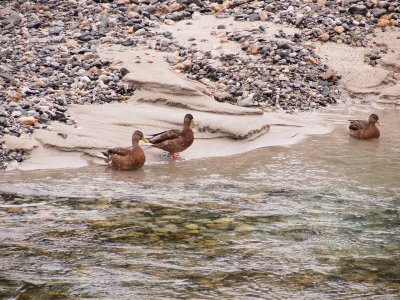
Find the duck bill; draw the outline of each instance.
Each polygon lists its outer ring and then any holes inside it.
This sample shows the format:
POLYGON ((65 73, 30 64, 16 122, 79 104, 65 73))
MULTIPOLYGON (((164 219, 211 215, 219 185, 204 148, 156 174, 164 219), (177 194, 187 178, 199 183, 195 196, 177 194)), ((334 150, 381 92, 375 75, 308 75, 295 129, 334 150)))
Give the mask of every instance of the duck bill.
POLYGON ((198 124, 198 122, 193 119, 192 118, 191 125, 192 126, 197 126, 198 124))
POLYGON ((383 125, 378 119, 377 123, 379 126, 383 126, 383 125))
POLYGON ((141 139, 144 143, 149 143, 148 139, 144 137, 141 139))

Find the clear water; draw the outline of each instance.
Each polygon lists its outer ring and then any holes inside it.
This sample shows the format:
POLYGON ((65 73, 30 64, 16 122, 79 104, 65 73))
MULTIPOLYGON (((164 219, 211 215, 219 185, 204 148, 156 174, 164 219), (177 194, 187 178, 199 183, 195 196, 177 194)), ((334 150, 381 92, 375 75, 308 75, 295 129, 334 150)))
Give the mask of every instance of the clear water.
POLYGON ((100 166, 87 168, 43 171, 7 172, 0 174, 0 298, 9 299, 174 299, 178 298, 223 299, 400 299, 400 110, 388 110, 378 113, 384 123, 381 140, 361 141, 348 137, 345 123, 330 134, 312 137, 295 146, 263 148, 243 155, 148 166, 137 172, 119 172, 100 166))

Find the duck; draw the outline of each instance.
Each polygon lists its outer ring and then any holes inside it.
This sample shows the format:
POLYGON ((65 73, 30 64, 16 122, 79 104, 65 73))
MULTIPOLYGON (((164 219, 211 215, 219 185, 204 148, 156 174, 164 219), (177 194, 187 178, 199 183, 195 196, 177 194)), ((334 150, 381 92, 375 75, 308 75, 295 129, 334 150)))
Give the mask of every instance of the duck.
POLYGON ((104 161, 110 166, 116 169, 121 170, 133 170, 137 169, 142 168, 146 160, 145 154, 142 148, 140 147, 139 143, 140 139, 146 143, 148 142, 141 131, 135 131, 132 135, 132 148, 126 148, 120 147, 108 149, 108 150, 101 153, 105 156, 104 161))
POLYGON ((377 124, 381 126, 383 126, 381 122, 380 124, 379 118, 377 114, 371 114, 369 117, 368 121, 362 120, 349 120, 350 122, 349 128, 350 130, 350 135, 357 138, 362 139, 368 139, 379 138, 380 136, 380 132, 376 125, 377 124))
POLYGON ((194 139, 194 134, 191 128, 191 125, 195 126, 197 123, 194 119, 192 114, 186 114, 184 117, 183 126, 183 130, 177 130, 173 129, 154 134, 147 137, 148 141, 152 144, 151 146, 168 152, 171 158, 175 160, 181 160, 179 153, 185 150, 190 147, 193 143, 194 139))

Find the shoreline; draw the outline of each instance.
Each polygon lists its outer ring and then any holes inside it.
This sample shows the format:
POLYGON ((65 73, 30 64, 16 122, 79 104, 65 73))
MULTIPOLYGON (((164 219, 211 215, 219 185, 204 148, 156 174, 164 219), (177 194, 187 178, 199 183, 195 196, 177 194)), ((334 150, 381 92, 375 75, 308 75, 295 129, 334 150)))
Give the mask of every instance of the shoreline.
MULTIPOLYGON (((362 117, 368 115, 372 109, 379 114, 393 114, 392 106, 382 105, 375 106, 365 105, 343 105, 324 113, 319 112, 313 114, 312 119, 307 118, 307 122, 302 124, 292 121, 285 124, 277 123, 292 117, 291 115, 283 114, 285 119, 280 118, 278 113, 273 120, 269 132, 253 139, 239 141, 224 137, 206 138, 195 138, 194 144, 180 155, 185 159, 179 163, 185 163, 207 159, 215 160, 219 157, 223 158, 234 157, 263 149, 268 153, 268 148, 289 148, 296 145, 301 147, 303 143, 312 142, 313 137, 322 135, 328 137, 338 135, 339 128, 343 129, 342 134, 348 136, 348 119, 355 116, 362 117), (318 125, 308 122, 309 120, 318 121, 318 125), (207 153, 201 149, 207 146, 207 153)), ((106 165, 100 157, 100 151, 90 155, 90 151, 81 151, 42 147, 35 148, 36 153, 17 167, 6 170, 2 174, 31 174, 31 172, 40 172, 36 174, 44 174, 54 171, 63 170, 69 173, 81 170, 89 170, 89 172, 96 172, 97 168, 102 168, 127 176, 131 171, 117 171, 106 165)), ((143 169, 154 167, 160 164, 167 165, 177 163, 169 158, 164 151, 157 149, 150 149, 144 144, 140 144, 145 150, 147 160, 143 169)), ((142 174, 143 170, 132 171, 142 174)), ((386 121, 383 129, 387 129, 386 121)))
MULTIPOLYGON (((195 140, 193 145, 181 154, 185 161, 212 158, 233 156, 242 154, 262 148, 275 147, 288 147, 292 145, 304 143, 314 135, 328 135, 341 126, 346 130, 348 119, 355 115, 367 115, 372 107, 368 106, 343 105, 328 112, 310 112, 300 113, 295 116, 285 113, 272 113, 263 116, 271 125, 268 131, 252 138, 237 140, 217 134, 213 136, 200 132, 195 128, 195 140)), ((52 169, 75 169, 92 166, 102 166, 107 167, 101 158, 101 152, 104 144, 91 144, 90 147, 86 146, 63 143, 64 139, 55 133, 51 136, 37 136, 38 146, 32 150, 30 157, 22 163, 7 171, 30 171, 52 169)), ((155 164, 172 162, 163 150, 151 148, 145 144, 141 144, 146 154, 146 165, 150 166, 155 164)), ((69 130, 67 135, 71 135, 71 139, 78 143, 94 141, 94 137, 74 139, 69 130)), ((124 136, 130 135, 125 128, 119 135, 124 136)), ((385 106, 380 106, 374 112, 385 110, 385 106)), ((115 142, 115 146, 128 146, 127 144, 115 142)), ((85 131, 85 127, 81 127, 78 131, 85 131)), ((72 129, 64 125, 64 129, 72 129)), ((113 143, 106 140, 106 144, 113 143)), ((62 133, 62 129, 57 130, 62 133)))
MULTIPOLYGON (((214 75, 205 72, 202 79, 194 78, 193 70, 203 60, 208 64, 207 70, 230 68, 224 61, 224 57, 240 58, 239 62, 251 62, 260 60, 264 56, 250 44, 260 33, 264 40, 272 43, 268 47, 283 47, 290 52, 293 46, 293 37, 304 32, 299 28, 260 20, 246 21, 235 21, 232 17, 196 14, 193 18, 161 23, 141 33, 136 32, 130 35, 137 39, 132 45, 97 44, 95 52, 101 62, 108 62, 110 69, 125 73, 118 85, 134 87, 133 94, 121 102, 113 102, 100 105, 87 105, 69 104, 64 114, 69 120, 65 123, 52 121, 44 126, 40 125, 33 131, 28 125, 19 138, 11 135, 4 135, 2 141, 10 151, 23 151, 29 155, 21 164, 13 164, 11 168, 24 169, 55 168, 68 166, 75 167, 97 163, 100 151, 110 147, 126 146, 132 132, 138 128, 148 134, 163 130, 181 127, 181 120, 186 112, 191 112, 200 123, 195 134, 198 141, 182 155, 188 160, 215 156, 237 154, 265 146, 288 145, 295 143, 312 134, 324 134, 333 130, 330 120, 343 120, 348 117, 333 113, 347 105, 356 107, 366 105, 373 107, 389 104, 400 104, 400 78, 396 77, 400 69, 396 62, 400 57, 400 31, 395 27, 385 32, 376 32, 375 37, 369 36, 370 47, 353 47, 343 44, 310 40, 300 41, 312 51, 307 53, 318 58, 315 66, 294 50, 292 57, 299 66, 306 66, 308 73, 318 69, 322 77, 327 67, 332 69, 334 79, 309 78, 301 84, 305 94, 299 98, 310 106, 303 110, 289 106, 290 115, 284 111, 288 109, 278 104, 279 92, 285 97, 293 97, 289 89, 285 93, 285 82, 293 84, 289 69, 284 66, 268 71, 264 82, 271 83, 278 94, 275 104, 260 102, 260 98, 253 98, 253 85, 246 85, 237 97, 234 90, 229 101, 221 101, 221 97, 229 97, 221 90, 229 88, 229 80, 214 82, 207 77, 214 75), (184 55, 157 50, 157 36, 168 38, 167 50, 182 45, 194 53, 188 52, 184 55), (338 93, 339 103, 316 109, 328 87, 328 95, 338 93), (246 38, 247 48, 231 38, 243 33, 246 38), (197 28, 195 33, 190 28, 197 28), (224 152, 221 148, 230 150, 224 152), (232 105, 233 100, 238 102, 232 105)), ((164 161, 152 148, 148 158, 148 164, 164 161)), ((112 34, 101 41, 112 40, 112 34)), ((241 76, 248 76, 245 71, 241 76)))

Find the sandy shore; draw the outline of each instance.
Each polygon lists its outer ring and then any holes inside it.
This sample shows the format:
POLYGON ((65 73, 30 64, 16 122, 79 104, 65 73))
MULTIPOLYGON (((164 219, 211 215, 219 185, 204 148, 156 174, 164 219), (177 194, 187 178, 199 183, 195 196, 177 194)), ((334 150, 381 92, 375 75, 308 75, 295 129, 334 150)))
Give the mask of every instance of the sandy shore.
MULTIPOLYGON (((332 43, 316 44, 319 53, 326 63, 342 76, 342 90, 348 95, 339 106, 329 107, 324 111, 289 114, 280 111, 266 112, 259 109, 242 107, 215 101, 205 84, 189 80, 172 68, 165 60, 165 53, 138 47, 134 48, 119 46, 98 48, 101 58, 119 62, 118 66, 127 68, 130 72, 123 79, 138 87, 134 95, 126 102, 101 105, 71 105, 68 112, 77 123, 73 126, 55 122, 49 130, 35 130, 31 136, 22 136, 18 138, 5 135, 5 141, 8 148, 22 148, 30 150, 29 158, 21 164, 13 166, 21 170, 51 168, 79 167, 91 164, 104 164, 100 158, 100 151, 109 147, 129 146, 131 133, 138 129, 148 134, 168 129, 181 128, 182 120, 185 113, 192 113, 199 124, 195 131, 196 140, 192 147, 181 154, 185 160, 236 154, 262 147, 293 144, 312 134, 324 134, 333 130, 335 126, 345 124, 347 119, 352 113, 352 104, 373 103, 382 103, 394 106, 400 99, 400 83, 394 77, 393 71, 400 60, 400 32, 392 31, 377 34, 369 48, 358 48, 332 43), (368 64, 366 58, 371 52, 384 50, 381 66, 375 68, 368 64)), ((232 18, 218 19, 213 16, 203 16, 197 20, 192 20, 197 31, 189 33, 185 31, 184 20, 167 27, 182 44, 190 36, 196 35, 204 49, 212 49, 219 42, 209 35, 211 31, 221 24, 227 25, 232 24, 236 27, 251 26, 244 22, 235 22, 232 18)), ((148 164, 161 162, 169 159, 160 150, 146 149, 148 164)), ((268 27, 268 34, 272 35, 281 29, 291 33, 296 29, 283 27, 267 22, 262 23, 268 27)), ((237 44, 226 42, 217 51, 236 51, 237 44)), ((257 22, 250 22, 252 26, 258 26, 257 22)))

